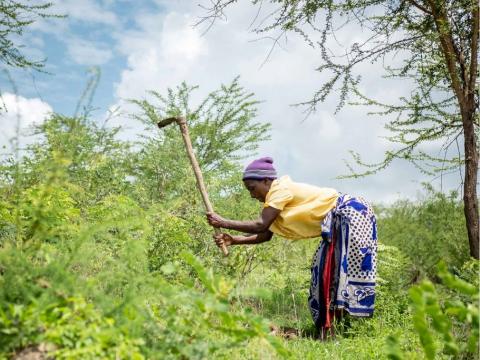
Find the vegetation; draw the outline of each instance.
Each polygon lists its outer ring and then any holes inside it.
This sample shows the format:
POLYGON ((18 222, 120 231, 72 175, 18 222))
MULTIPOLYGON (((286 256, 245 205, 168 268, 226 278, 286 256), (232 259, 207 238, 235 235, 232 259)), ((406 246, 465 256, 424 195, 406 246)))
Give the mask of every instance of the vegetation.
MULTIPOLYGON (((393 115, 393 119, 384 126, 392 133, 388 139, 393 144, 379 163, 369 164, 362 161, 360 155, 352 152, 357 164, 362 166, 361 171, 349 166, 353 177, 373 174, 387 167, 395 159, 403 159, 412 162, 423 171, 429 173, 440 173, 465 165, 465 176, 463 184, 464 211, 469 242, 470 255, 479 260, 479 211, 477 189, 479 135, 478 57, 480 13, 478 0, 406 0, 402 1, 382 0, 339 1, 329 0, 269 0, 274 9, 266 16, 258 16, 259 24, 255 31, 263 35, 271 35, 276 44, 283 35, 293 32, 300 34, 308 45, 319 49, 319 67, 315 70, 328 75, 328 80, 322 84, 311 100, 304 103, 312 111, 332 93, 339 92, 339 111, 353 94, 355 104, 368 106, 372 113, 384 116, 393 115), (371 63, 383 67, 385 77, 404 80, 412 84, 412 93, 393 104, 386 104, 372 98, 360 91, 361 73, 356 70, 364 63, 371 63), (338 43, 336 33, 349 24, 354 24, 360 28, 366 40, 361 43, 355 42, 348 47, 338 43), (420 145, 440 139, 443 143, 441 155, 423 151, 420 145), (463 155, 459 152, 452 155, 449 149, 463 135, 463 155)), ((214 21, 224 15, 224 10, 237 0, 213 0, 204 20, 214 21)), ((251 0, 252 4, 262 10, 265 1, 251 0)))
POLYGON ((51 2, 37 1, 32 4, 24 1, 14 0, 0 0, 0 63, 11 67, 24 68, 32 68, 39 71, 43 66, 43 61, 30 59, 21 52, 20 47, 15 42, 15 36, 21 36, 27 28, 40 18, 57 17, 61 16, 49 12, 53 5, 51 2))
POLYGON ((187 115, 194 143, 216 210, 225 216, 248 218, 258 213, 258 207, 242 187, 237 159, 268 137, 268 126, 254 121, 256 100, 235 81, 208 96, 199 107, 192 108, 188 100, 194 88, 184 84, 163 94, 154 93, 155 103, 138 99, 139 111, 133 118, 145 124, 149 135, 137 143, 122 142, 115 137, 119 129, 96 123, 87 117, 70 117, 54 114, 37 128, 37 140, 21 158, 2 158, 0 175, 0 358, 19 358, 30 351, 60 359, 135 359, 178 358, 199 359, 334 358, 338 359, 415 358, 478 358, 478 295, 478 262, 467 257, 468 244, 461 204, 456 194, 444 195, 427 188, 424 199, 417 202, 402 201, 389 207, 379 207, 379 285, 375 316, 371 319, 346 319, 337 325, 337 337, 326 342, 318 342, 306 305, 310 260, 319 240, 291 242, 277 238, 261 246, 232 248, 229 258, 224 258, 213 243, 178 130, 173 127, 160 131, 153 126, 159 118, 181 112, 187 115), (438 273, 434 266, 442 257, 449 264, 438 273))
MULTIPOLYGON (((269 125, 255 122, 257 100, 240 86, 238 79, 208 95, 200 105, 193 109, 189 98, 196 88, 183 84, 165 94, 151 92, 155 101, 133 100, 139 109, 131 121, 141 121, 146 127, 142 140, 136 143, 118 140, 119 129, 89 119, 90 105, 99 76, 94 70, 73 117, 53 114, 36 128, 36 141, 20 154, 19 148, 0 160, 0 359, 48 358, 63 359, 266 359, 270 358, 399 359, 479 359, 479 261, 468 257, 468 236, 458 194, 441 194, 426 186, 425 197, 416 202, 401 201, 388 207, 378 206, 379 228, 378 286, 375 316, 371 319, 347 318, 335 324, 337 337, 319 342, 306 305, 309 276, 309 260, 318 244, 318 240, 291 242, 276 238, 263 246, 234 248, 227 259, 214 247, 179 134, 174 127, 161 132, 154 126, 160 118, 182 114, 188 118, 192 138, 216 210, 228 217, 249 218, 259 211, 241 186, 238 159, 269 137, 269 125)), ((50 3, 0 0, 0 61, 7 66, 40 69, 43 63, 25 58, 10 36, 19 34, 40 17, 49 17, 50 3)), ((386 30, 426 31, 427 36, 414 42, 416 52, 438 41, 432 26, 435 22, 439 37, 452 35, 434 10, 443 2, 428 2, 430 8, 411 0, 391 9, 392 15, 374 20, 403 20, 389 22, 386 30)), ((327 5, 330 16, 337 11, 364 16, 356 11, 380 2, 359 2, 337 7, 331 2, 279 2, 286 11, 274 27, 303 32, 297 25, 314 20, 318 10, 327 5)), ((456 134, 459 116, 441 109, 455 98, 436 104, 428 97, 426 106, 416 94, 400 108, 387 107, 388 111, 419 111, 389 125, 400 132, 400 141, 411 131, 402 127, 432 111, 443 116, 439 122, 429 117, 439 127, 446 118, 453 126, 440 135, 456 134)), ((419 90, 451 90, 440 85, 448 73, 455 84, 451 67, 443 67, 445 51, 433 48, 434 61, 424 68, 423 58, 415 58, 404 73, 391 69, 393 76, 406 76, 420 69, 429 71, 418 73, 419 90)), ((469 23, 478 21, 478 8, 471 7, 473 17, 460 16, 471 3, 463 0, 457 8, 448 3, 447 15, 455 15, 462 30, 454 41, 478 37, 478 30, 468 30, 469 23)), ((327 61, 325 68, 341 73, 317 94, 322 101, 342 75, 344 87, 355 83, 351 70, 357 61, 363 61, 360 48, 352 49, 355 63, 343 67, 327 61)), ((469 55, 457 58, 463 87, 476 71, 473 46, 469 55), (470 73, 463 71, 470 60, 470 73)), ((422 128, 416 133, 421 141, 437 136, 422 128)), ((417 140, 393 156, 411 155, 417 140)), ((466 140, 468 120, 461 112, 466 140)), ((473 95, 466 90, 467 106, 473 95)), ((331 29, 331 16, 326 23, 326 30, 331 29)))

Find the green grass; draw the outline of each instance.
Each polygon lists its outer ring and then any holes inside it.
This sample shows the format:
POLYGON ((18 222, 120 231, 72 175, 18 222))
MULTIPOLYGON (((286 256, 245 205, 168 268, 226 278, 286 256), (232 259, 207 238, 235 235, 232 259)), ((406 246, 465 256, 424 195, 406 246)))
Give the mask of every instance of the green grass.
MULTIPOLYGON (((478 262, 469 262, 461 204, 455 194, 447 196, 428 189, 424 200, 417 202, 403 201, 378 210, 379 240, 376 309, 372 319, 346 318, 338 324, 336 338, 324 342, 318 341, 307 304, 311 259, 319 240, 287 241, 277 238, 263 245, 233 248, 229 257, 225 259, 211 241, 212 230, 206 223, 200 202, 186 160, 178 163, 167 154, 178 153, 177 142, 163 144, 161 137, 146 144, 136 153, 106 129, 101 129, 84 120, 55 116, 44 124, 45 143, 34 145, 28 155, 17 162, 1 162, 0 183, 0 358, 9 358, 23 349, 48 342, 51 355, 61 359, 115 359, 270 359, 281 358, 304 359, 420 359, 424 357, 417 330, 422 326, 437 358, 445 358, 442 338, 459 347, 459 359, 475 359, 467 340, 471 337, 473 346, 479 342, 473 326, 478 322, 478 303, 458 290, 440 285, 434 264, 444 258, 451 271, 469 283, 464 288, 478 287, 478 262), (412 307, 408 290, 429 277, 435 283, 417 291, 417 306, 412 307), (270 334, 270 326, 294 329, 298 336, 288 339, 270 334), (447 325, 446 317, 452 318, 452 337, 446 326, 435 327, 437 318, 447 325), (432 313, 424 300, 438 305, 432 313)), ((239 173, 237 164, 227 162, 205 174, 216 206, 226 216, 244 219, 256 216, 258 209, 238 183, 239 173)))

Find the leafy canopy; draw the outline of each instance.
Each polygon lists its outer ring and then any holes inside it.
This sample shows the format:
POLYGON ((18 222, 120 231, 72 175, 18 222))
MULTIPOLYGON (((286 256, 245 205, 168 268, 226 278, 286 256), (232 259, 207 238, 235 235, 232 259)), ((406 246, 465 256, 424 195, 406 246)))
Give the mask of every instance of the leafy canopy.
POLYGON ((53 7, 53 2, 37 1, 32 3, 16 0, 0 0, 0 62, 12 67, 25 68, 32 68, 39 71, 43 66, 42 60, 34 60, 27 57, 20 50, 21 46, 16 43, 16 36, 22 36, 25 30, 37 20, 42 18, 61 17, 61 16, 53 14, 48 11, 53 7))
MULTIPOLYGON (((474 45, 475 13, 478 2, 474 0, 407 0, 403 1, 382 0, 337 1, 333 0, 270 0, 271 9, 265 17, 264 12, 254 20, 256 33, 273 37, 275 46, 282 37, 290 32, 300 34, 310 47, 318 47, 320 64, 316 70, 327 75, 327 79, 313 95, 311 99, 302 103, 311 112, 330 95, 339 93, 337 111, 350 101, 354 104, 369 106, 373 114, 394 119, 387 122, 386 128, 391 134, 387 139, 392 142, 392 149, 386 152, 382 161, 372 164, 363 162, 359 154, 352 152, 353 158, 364 170, 357 170, 350 166, 353 176, 369 175, 387 167, 396 158, 404 159, 412 162, 422 170, 430 174, 458 167, 463 161, 462 154, 448 150, 462 132, 462 120, 459 110, 459 89, 472 92, 476 74, 470 66, 476 53, 474 45), (360 65, 370 63, 382 68, 385 78, 402 79, 412 84, 411 93, 392 104, 379 102, 361 91, 362 77, 360 65), (364 41, 345 46, 339 43, 336 35, 342 28, 352 24, 359 27, 364 41), (432 154, 421 149, 418 145, 440 139, 444 141, 442 155, 432 154), (445 33, 451 36, 452 62, 446 61, 442 44, 445 33), (452 78, 458 79, 458 87, 452 86, 452 78)), ((212 22, 225 16, 225 10, 236 1, 230 0, 215 0, 206 10, 206 16, 199 21, 212 22)), ((252 4, 261 12, 264 1, 252 0, 252 4)), ((478 91, 474 99, 478 108, 478 91)), ((478 132, 478 117, 475 117, 478 132)))

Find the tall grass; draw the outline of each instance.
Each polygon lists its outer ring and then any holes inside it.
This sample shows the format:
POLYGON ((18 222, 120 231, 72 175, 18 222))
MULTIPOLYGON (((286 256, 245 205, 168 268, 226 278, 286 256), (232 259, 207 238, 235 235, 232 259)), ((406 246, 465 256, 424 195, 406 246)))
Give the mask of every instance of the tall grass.
MULTIPOLYGON (((256 247, 233 248, 229 258, 223 258, 213 243, 187 162, 166 155, 182 153, 176 139, 165 138, 165 134, 134 146, 116 139, 117 129, 100 127, 85 117, 76 118, 54 115, 37 129, 44 137, 29 148, 24 157, 1 162, 0 171, 0 358, 9 358, 29 349, 61 359, 133 358, 186 359, 224 358, 233 359, 302 358, 368 359, 387 358, 422 358, 424 341, 418 335, 418 313, 423 315, 433 343, 440 343, 445 332, 435 332, 434 322, 422 302, 411 303, 408 289, 424 278, 430 278, 438 289, 439 318, 449 317, 454 308, 446 303, 460 301, 474 314, 478 306, 456 288, 435 284, 447 278, 447 269, 438 278, 435 264, 443 258, 453 272, 471 285, 478 272, 478 262, 467 262, 468 250, 461 205, 456 194, 444 195, 427 188, 424 198, 417 202, 401 201, 387 208, 378 209, 379 225, 378 286, 375 316, 371 319, 347 318, 336 324, 336 338, 324 343, 317 340, 306 303, 311 259, 319 240, 289 242, 278 238, 256 247)), ((258 211, 239 183, 239 168, 232 157, 230 162, 212 162, 206 177, 215 206, 221 213, 231 217, 248 218, 258 211)), ((456 317, 451 323, 452 343, 460 344, 456 356, 462 358, 476 357, 469 344, 478 341, 478 334, 471 341, 473 321, 465 325, 456 317)), ((199 121, 196 135, 206 143, 218 135, 199 121)), ((445 357, 444 348, 436 345, 435 356, 445 357)), ((431 290, 420 288, 420 299, 431 290)))

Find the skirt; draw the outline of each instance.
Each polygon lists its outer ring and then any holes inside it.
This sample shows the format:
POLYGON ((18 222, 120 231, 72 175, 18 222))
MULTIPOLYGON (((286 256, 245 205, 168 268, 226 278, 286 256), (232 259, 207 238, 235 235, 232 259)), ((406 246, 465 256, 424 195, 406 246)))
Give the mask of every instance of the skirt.
POLYGON ((358 317, 368 317, 373 316, 375 296, 376 263, 377 243, 377 229, 375 215, 371 207, 363 198, 342 194, 337 201, 336 206, 325 218, 322 223, 322 240, 313 257, 311 269, 311 282, 308 302, 312 317, 317 328, 331 328, 335 310, 343 309, 351 315, 358 317))

